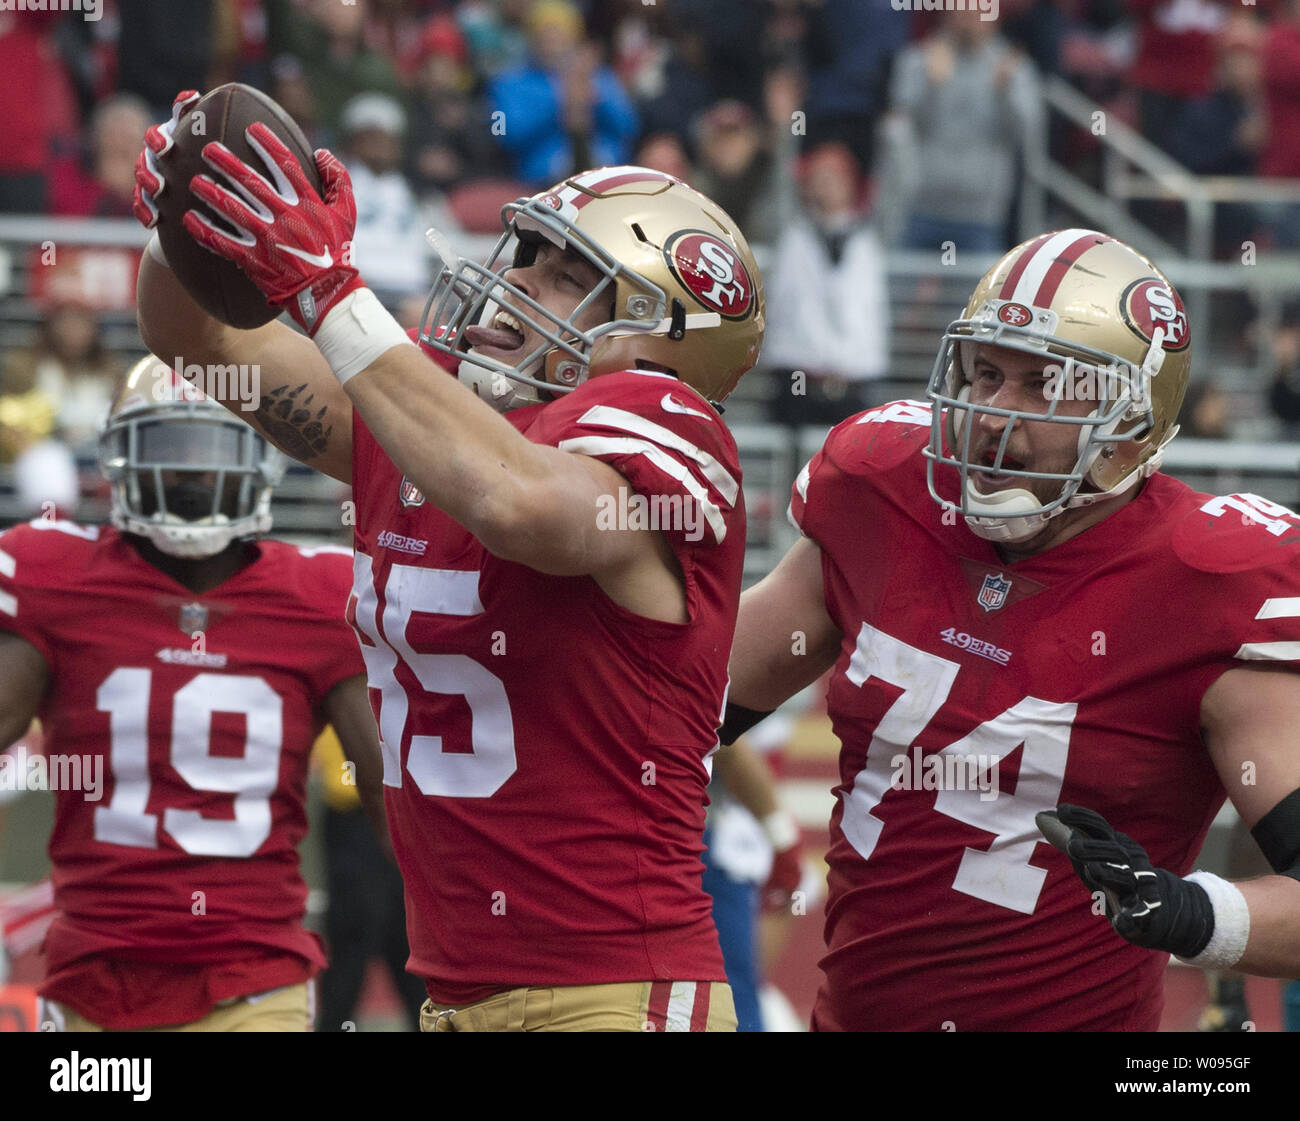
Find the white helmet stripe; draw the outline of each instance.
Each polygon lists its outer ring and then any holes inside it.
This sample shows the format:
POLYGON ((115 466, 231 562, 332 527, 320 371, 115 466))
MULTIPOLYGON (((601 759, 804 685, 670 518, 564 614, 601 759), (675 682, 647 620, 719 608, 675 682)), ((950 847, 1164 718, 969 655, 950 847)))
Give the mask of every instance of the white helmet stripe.
POLYGON ((1037 250, 1031 250, 1029 258, 1010 298, 1015 301, 1032 306, 1046 306, 1039 300, 1040 290, 1048 272, 1061 254, 1077 241, 1098 236, 1095 231, 1078 228, 1071 228, 1057 233, 1041 244, 1037 250))

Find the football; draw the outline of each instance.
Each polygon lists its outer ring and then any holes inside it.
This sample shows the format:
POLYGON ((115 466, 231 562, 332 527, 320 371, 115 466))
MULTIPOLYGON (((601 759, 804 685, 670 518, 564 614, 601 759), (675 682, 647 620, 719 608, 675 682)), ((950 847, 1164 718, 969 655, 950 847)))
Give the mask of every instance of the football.
POLYGON ((246 329, 260 326, 279 316, 280 309, 271 306, 239 267, 196 243, 184 228, 182 215, 191 208, 205 213, 221 229, 229 226, 191 193, 189 185, 194 175, 212 172, 201 157, 205 145, 218 140, 257 171, 265 172, 263 161, 247 142, 244 130, 260 120, 294 153, 308 180, 319 191, 321 186, 311 145, 295 121, 269 96, 245 84, 229 83, 207 93, 176 123, 173 146, 158 159, 166 185, 157 202, 159 214, 157 232, 168 263, 191 297, 210 315, 231 326, 246 329))

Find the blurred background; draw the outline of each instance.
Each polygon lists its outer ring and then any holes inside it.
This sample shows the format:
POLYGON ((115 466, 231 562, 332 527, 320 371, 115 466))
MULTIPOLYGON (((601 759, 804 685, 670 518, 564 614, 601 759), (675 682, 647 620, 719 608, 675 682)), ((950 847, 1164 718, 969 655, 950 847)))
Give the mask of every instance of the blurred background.
MULTIPOLYGON (((107 508, 94 465, 94 436, 117 374, 141 352, 132 309, 134 266, 145 237, 129 214, 133 166, 145 126, 167 117, 174 92, 238 79, 268 91, 294 115, 315 144, 337 150, 351 170, 360 207, 356 254, 363 275, 405 322, 414 323, 438 262, 423 233, 437 225, 466 256, 485 251, 498 229, 501 204, 592 165, 636 162, 676 174, 731 212, 757 250, 767 286, 769 329, 761 366, 745 377, 727 412, 746 457, 751 513, 749 579, 764 573, 792 538, 783 518, 789 482, 830 424, 867 406, 921 394, 942 330, 999 252, 1043 230, 1081 224, 1114 234, 1153 258, 1182 290, 1194 334, 1194 382, 1168 466, 1204 490, 1251 490, 1291 506, 1300 496, 1300 290, 1300 3, 1293 0, 1005 0, 970 11, 901 12, 888 0, 101 0, 99 20, 77 12, 0 12, 0 525, 51 510, 97 521, 107 508)), ((281 533, 339 537, 336 488, 320 477, 295 471, 276 500, 281 533)))
MULTIPOLYGON (((133 322, 134 271, 146 236, 129 214, 133 167, 146 125, 167 118, 174 93, 238 79, 267 91, 351 169, 358 201, 357 262, 368 282, 408 325, 415 322, 438 262, 423 233, 435 225, 468 257, 495 241, 501 204, 590 166, 636 162, 680 176, 727 208, 753 243, 766 281, 769 329, 761 365, 744 378, 726 413, 743 455, 750 520, 747 583, 768 572, 795 536, 784 518, 791 479, 836 420, 888 400, 921 396, 945 325, 959 313, 976 281, 1004 249, 1045 230, 1078 225, 1112 233, 1154 259, 1181 290, 1193 330, 1193 383, 1165 469, 1205 491, 1250 491, 1295 506, 1300 488, 1300 0, 1003 0, 974 11, 912 12, 884 0, 102 0, 97 20, 78 12, 0 12, 0 526, 44 514, 104 521, 108 494, 95 469, 96 433, 117 377, 143 350, 133 322)), ((824 840, 836 750, 814 695, 794 708, 783 742, 783 797, 808 828, 813 852, 824 840)), ((276 535, 299 541, 349 541, 338 483, 296 468, 276 494, 276 535)), ((793 935, 773 936, 768 959, 799 1015, 809 1001, 820 927, 815 905, 793 935)), ((25 882, 40 875, 44 832, 20 845, 11 826, 0 845, 0 881, 25 882)))

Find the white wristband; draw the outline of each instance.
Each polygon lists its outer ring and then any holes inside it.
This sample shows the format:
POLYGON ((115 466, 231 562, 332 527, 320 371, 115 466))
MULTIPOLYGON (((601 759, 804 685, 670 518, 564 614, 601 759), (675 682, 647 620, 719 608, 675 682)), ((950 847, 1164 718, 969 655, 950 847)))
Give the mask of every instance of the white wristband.
POLYGON ((793 815, 788 810, 778 809, 761 820, 761 824, 769 842, 775 851, 782 852, 798 843, 800 836, 799 826, 793 815))
POLYGON ((146 246, 146 250, 150 257, 163 267, 170 270, 170 266, 165 257, 156 228, 146 246))
POLYGON ((1243 894, 1235 885, 1209 872, 1197 871, 1184 878, 1188 882, 1197 883, 1207 892, 1214 914, 1214 928, 1209 944, 1195 957, 1178 959, 1204 969, 1227 969, 1235 966, 1245 952, 1250 932, 1250 917, 1248 905, 1243 894))
POLYGON ((400 345, 414 345, 406 333, 380 302, 371 290, 363 287, 352 292, 331 309, 315 332, 314 340, 340 383, 344 384, 390 349, 400 345))

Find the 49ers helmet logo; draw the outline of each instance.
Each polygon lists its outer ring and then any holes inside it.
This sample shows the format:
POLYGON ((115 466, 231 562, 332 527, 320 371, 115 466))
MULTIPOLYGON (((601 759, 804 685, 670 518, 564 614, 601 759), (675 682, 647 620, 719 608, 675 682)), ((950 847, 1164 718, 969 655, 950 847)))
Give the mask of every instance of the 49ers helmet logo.
POLYGON ((1164 333, 1162 346, 1165 351, 1181 351, 1190 344, 1190 335, 1186 313, 1180 297, 1167 283, 1156 278, 1146 278, 1131 283, 1120 298, 1120 307, 1125 322, 1135 333, 1148 342, 1152 339, 1155 327, 1161 327, 1164 333))
POLYGON ((1023 304, 1009 301, 1003 304, 998 308, 997 317, 1000 321, 1013 326, 1025 326, 1032 320, 1033 316, 1031 311, 1023 304))
POLYGON ((665 245, 664 254, 671 271, 700 304, 728 319, 739 320, 748 317, 754 304, 754 285, 745 265, 733 248, 715 235, 700 230, 682 230, 671 236, 665 245))

